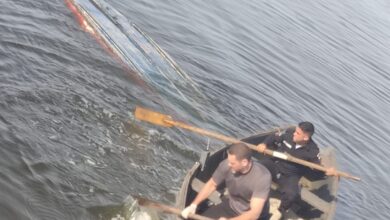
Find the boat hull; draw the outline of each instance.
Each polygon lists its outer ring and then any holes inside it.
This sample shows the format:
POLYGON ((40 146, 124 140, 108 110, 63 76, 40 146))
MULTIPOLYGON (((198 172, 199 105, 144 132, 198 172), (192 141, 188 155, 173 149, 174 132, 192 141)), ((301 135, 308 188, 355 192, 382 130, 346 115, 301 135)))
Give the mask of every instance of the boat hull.
POLYGON ((113 7, 104 0, 65 0, 65 3, 75 16, 82 29, 90 34, 113 56, 120 60, 124 66, 135 73, 148 85, 155 91, 166 96, 173 103, 184 103, 189 109, 193 108, 193 104, 183 93, 184 90, 190 90, 194 97, 204 98, 204 96, 198 88, 196 84, 177 64, 171 57, 137 26, 131 22, 113 7))
MULTIPOLYGON (((336 205, 336 199, 338 187, 338 178, 332 177, 322 177, 306 176, 301 178, 300 182, 301 188, 301 200, 294 205, 288 217, 291 219, 313 219, 330 220, 334 218, 334 216, 336 205)), ((176 199, 176 206, 182 209, 191 203, 197 194, 203 183, 207 182, 220 162, 226 158, 226 146, 216 151, 211 153, 202 161, 196 162, 193 166, 187 173, 184 179, 180 190, 176 199)), ((337 167, 333 148, 326 148, 321 150, 321 163, 325 166, 330 166, 337 167)), ((277 190, 277 187, 274 183, 270 195, 270 205, 271 203, 270 213, 276 217, 277 207, 280 202, 280 194, 277 190)), ((277 129, 251 136, 242 140, 252 144, 258 144, 264 141, 267 136, 280 130, 281 129, 277 129)), ((209 200, 214 203, 224 194, 224 189, 222 189, 216 194, 210 195, 209 200)), ((255 160, 261 160, 265 155, 257 153, 255 155, 255 160)))

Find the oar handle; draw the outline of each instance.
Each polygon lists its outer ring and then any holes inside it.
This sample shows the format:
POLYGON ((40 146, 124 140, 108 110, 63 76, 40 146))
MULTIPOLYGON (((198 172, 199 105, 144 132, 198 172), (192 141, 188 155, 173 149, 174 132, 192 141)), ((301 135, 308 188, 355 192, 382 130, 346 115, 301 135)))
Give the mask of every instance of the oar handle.
MULTIPOLYGON (((310 162, 294 157, 290 155, 268 149, 266 149, 263 151, 258 148, 258 146, 244 142, 240 140, 212 132, 185 124, 185 123, 178 122, 170 119, 171 118, 165 118, 164 122, 173 126, 181 127, 182 128, 193 131, 197 133, 201 134, 221 140, 228 143, 244 143, 254 150, 268 155, 299 164, 315 169, 325 172, 328 169, 321 165, 310 162)), ((336 171, 336 175, 339 176, 355 180, 360 180, 360 178, 356 177, 344 172, 336 171)))
MULTIPOLYGON (((278 154, 282 154, 286 159, 284 160, 286 160, 303 165, 309 167, 313 169, 316 169, 325 172, 329 169, 321 165, 303 160, 292 156, 287 154, 285 154, 267 149, 266 148, 265 153, 279 158, 281 157, 277 156, 274 155, 278 154)), ((358 177, 356 177, 344 172, 339 171, 335 171, 335 175, 338 176, 359 181, 362 180, 358 177)))
POLYGON ((197 133, 205 135, 211 137, 221 140, 225 142, 232 143, 236 143, 243 142, 239 140, 234 138, 228 137, 224 135, 219 134, 202 129, 188 125, 184 123, 176 121, 169 119, 165 119, 164 122, 173 126, 184 128, 184 129, 193 131, 197 133))
MULTIPOLYGON (((181 210, 177 208, 160 204, 159 203, 159 207, 163 212, 175 214, 180 216, 181 214, 181 210)), ((190 214, 188 215, 189 219, 202 220, 214 220, 214 219, 197 214, 190 214)))

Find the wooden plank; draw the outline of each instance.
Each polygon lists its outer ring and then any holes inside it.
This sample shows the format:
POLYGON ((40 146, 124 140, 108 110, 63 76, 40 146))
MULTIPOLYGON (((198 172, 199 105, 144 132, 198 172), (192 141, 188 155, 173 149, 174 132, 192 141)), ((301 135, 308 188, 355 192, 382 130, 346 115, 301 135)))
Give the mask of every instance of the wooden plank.
POLYGON ((330 208, 330 203, 327 202, 322 199, 307 189, 306 188, 302 188, 301 191, 301 199, 307 202, 314 207, 325 213, 329 212, 330 208))
POLYGON ((330 181, 326 178, 327 179, 322 179, 313 181, 309 180, 305 177, 301 177, 299 184, 303 187, 308 189, 309 190, 314 190, 318 189, 323 186, 328 184, 329 182, 330 181))

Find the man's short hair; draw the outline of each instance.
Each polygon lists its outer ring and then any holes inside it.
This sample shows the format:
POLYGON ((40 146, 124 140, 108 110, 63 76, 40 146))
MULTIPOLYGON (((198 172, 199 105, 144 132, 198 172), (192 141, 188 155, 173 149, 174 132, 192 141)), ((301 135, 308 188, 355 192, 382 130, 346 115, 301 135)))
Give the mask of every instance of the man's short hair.
POLYGON ((315 129, 314 130, 314 126, 311 122, 303 121, 305 122, 300 122, 298 125, 298 127, 302 129, 302 131, 306 133, 311 137, 314 133, 315 129))
POLYGON ((235 155, 237 160, 242 160, 244 159, 251 160, 252 155, 252 151, 246 144, 242 143, 233 143, 235 144, 231 144, 228 149, 228 153, 232 155, 235 155))

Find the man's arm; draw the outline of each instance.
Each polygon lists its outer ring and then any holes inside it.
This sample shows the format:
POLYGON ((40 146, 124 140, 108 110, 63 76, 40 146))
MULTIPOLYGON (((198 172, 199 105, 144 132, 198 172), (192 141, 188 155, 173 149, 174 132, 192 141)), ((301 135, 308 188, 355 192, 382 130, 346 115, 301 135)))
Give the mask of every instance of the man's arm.
POLYGON ((266 201, 266 199, 260 198, 252 197, 250 203, 250 209, 247 211, 238 216, 233 218, 229 218, 229 220, 257 220, 262 212, 262 210, 266 201))
POLYGON ((216 190, 217 185, 213 178, 209 178, 211 179, 206 183, 193 201, 192 204, 198 205, 203 201, 208 198, 209 195, 216 190))
POLYGON ((277 132, 278 133, 268 135, 263 142, 257 146, 259 151, 263 153, 266 148, 273 150, 277 150, 278 147, 277 144, 281 143, 285 138, 286 133, 288 133, 292 132, 292 130, 288 130, 284 132, 281 132, 283 133, 277 132))
POLYGON ((276 150, 277 148, 277 143, 279 143, 281 142, 283 137, 282 138, 281 134, 272 134, 267 137, 266 138, 263 142, 258 145, 257 146, 257 150, 260 152, 264 152, 267 148, 272 150, 276 150))
MULTIPOLYGON (((338 176, 337 172, 335 167, 327 167, 325 172, 317 170, 309 169, 312 174, 313 175, 317 177, 323 177, 324 175, 331 176, 338 176)), ((304 158, 308 161, 321 165, 321 159, 319 155, 319 150, 320 149, 316 148, 311 152, 310 156, 306 159, 307 158, 304 158)))
POLYGON ((217 185, 213 178, 209 178, 211 179, 205 184, 191 204, 184 209, 182 210, 181 215, 184 219, 187 219, 190 214, 195 214, 196 210, 198 205, 207 198, 208 198, 209 195, 216 190, 217 185))

